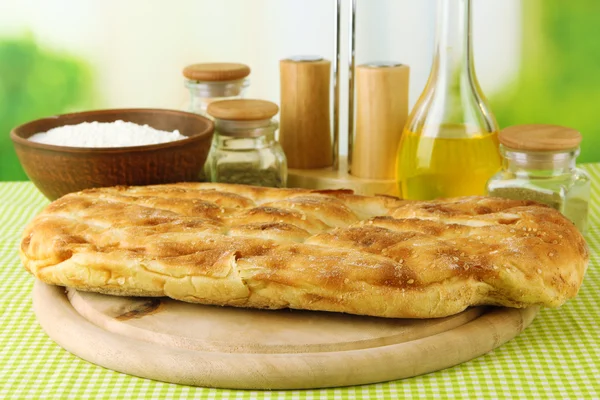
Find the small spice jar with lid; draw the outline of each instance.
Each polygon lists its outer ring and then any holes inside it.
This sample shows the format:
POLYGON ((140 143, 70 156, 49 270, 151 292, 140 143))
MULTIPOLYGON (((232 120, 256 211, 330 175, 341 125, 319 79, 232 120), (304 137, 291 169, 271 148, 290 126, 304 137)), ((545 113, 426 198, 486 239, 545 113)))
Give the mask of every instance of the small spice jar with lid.
POLYGON ((490 196, 537 201, 548 205, 558 210, 568 218, 583 232, 586 228, 591 186, 590 179, 586 172, 576 167, 576 159, 579 153, 579 146, 583 136, 574 129, 551 125, 521 125, 507 128, 501 131, 499 135, 500 147, 503 158, 503 170, 491 178, 487 184, 487 192, 490 196))
POLYGON ((275 135, 278 125, 272 118, 278 113, 279 109, 275 103, 262 100, 244 100, 240 99, 214 102, 210 104, 207 111, 215 122, 215 132, 212 149, 207 161, 206 170, 208 178, 212 182, 245 184, 254 186, 285 187, 287 178, 287 164, 285 155, 280 145, 275 139, 275 135))
POLYGON ((215 101, 242 98, 246 89, 249 85, 249 81, 247 78, 250 73, 250 69, 247 65, 238 63, 199 63, 186 66, 183 71, 185 79, 185 85, 189 90, 190 95, 189 100, 186 106, 186 110, 195 113, 208 117, 207 108, 210 103, 215 101))

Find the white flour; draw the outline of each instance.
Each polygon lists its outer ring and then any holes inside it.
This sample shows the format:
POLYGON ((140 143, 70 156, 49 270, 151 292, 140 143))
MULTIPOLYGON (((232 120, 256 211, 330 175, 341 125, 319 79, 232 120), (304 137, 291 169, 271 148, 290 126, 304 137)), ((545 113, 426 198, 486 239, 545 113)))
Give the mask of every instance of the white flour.
POLYGON ((126 147, 164 143, 188 138, 180 134, 178 130, 171 132, 157 130, 147 125, 140 125, 133 123, 120 120, 113 122, 103 123, 95 122, 61 126, 42 133, 36 133, 28 139, 35 142, 53 145, 76 147, 126 147))

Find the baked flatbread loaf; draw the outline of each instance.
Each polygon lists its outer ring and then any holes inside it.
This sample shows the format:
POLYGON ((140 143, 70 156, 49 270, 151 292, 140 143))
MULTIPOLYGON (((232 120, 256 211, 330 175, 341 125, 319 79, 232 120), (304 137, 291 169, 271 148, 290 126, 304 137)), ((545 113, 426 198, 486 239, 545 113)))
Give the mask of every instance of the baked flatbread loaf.
POLYGON ((522 307, 533 305, 557 307, 578 293, 587 266, 588 253, 585 241, 571 222, 553 209, 530 202, 481 197, 470 197, 433 201, 411 202, 389 197, 362 197, 347 191, 314 191, 299 189, 276 189, 223 184, 189 183, 184 184, 94 189, 67 195, 51 204, 25 228, 20 251, 25 268, 43 282, 89 291, 124 296, 164 296, 195 303, 276 309, 287 308, 330 311, 385 317, 424 318, 449 316, 476 304, 522 307))

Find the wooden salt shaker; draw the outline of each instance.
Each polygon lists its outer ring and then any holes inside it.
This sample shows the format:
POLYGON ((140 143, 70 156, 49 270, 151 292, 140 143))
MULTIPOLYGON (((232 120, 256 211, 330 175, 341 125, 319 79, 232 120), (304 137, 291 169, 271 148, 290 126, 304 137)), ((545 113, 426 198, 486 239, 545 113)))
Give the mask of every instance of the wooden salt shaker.
POLYGON ((330 100, 330 78, 331 62, 318 57, 294 57, 280 61, 281 100, 280 105, 280 132, 279 141, 286 155, 289 168, 306 169, 325 168, 333 165, 333 157, 331 133, 330 100))
POLYGON ((356 130, 351 157, 351 175, 362 178, 373 179, 395 179, 396 152, 408 115, 409 68, 407 65, 388 63, 372 63, 356 66, 356 130))

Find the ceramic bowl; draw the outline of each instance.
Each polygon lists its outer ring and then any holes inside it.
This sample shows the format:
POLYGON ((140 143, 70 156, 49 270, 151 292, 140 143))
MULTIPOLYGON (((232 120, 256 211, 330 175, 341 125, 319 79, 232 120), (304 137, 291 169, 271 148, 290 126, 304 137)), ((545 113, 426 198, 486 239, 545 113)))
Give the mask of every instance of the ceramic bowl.
POLYGON ((40 191, 50 200, 54 200, 66 194, 89 188, 123 185, 144 185, 196 181, 200 179, 204 164, 209 152, 214 129, 213 121, 199 115, 181 111, 161 109, 112 109, 66 114, 35 120, 16 127, 10 133, 17 155, 27 175, 40 191), (168 131, 177 130, 188 138, 167 143, 130 147, 84 148, 52 145, 33 142, 28 139, 31 135, 65 125, 72 125, 84 122, 111 122, 121 120, 142 125, 146 124, 156 129, 168 131))

